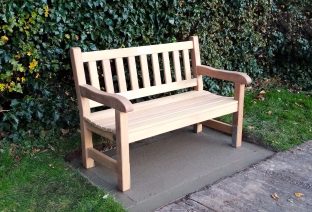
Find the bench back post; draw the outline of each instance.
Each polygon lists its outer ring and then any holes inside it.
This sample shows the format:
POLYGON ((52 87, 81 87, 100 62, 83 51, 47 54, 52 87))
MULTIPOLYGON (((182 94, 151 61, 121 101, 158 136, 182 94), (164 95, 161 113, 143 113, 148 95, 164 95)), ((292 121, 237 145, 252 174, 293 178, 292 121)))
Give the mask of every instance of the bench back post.
POLYGON ((90 108, 88 99, 81 96, 80 89, 80 85, 82 85, 86 84, 86 80, 84 70, 82 58, 82 53, 80 48, 79 47, 75 47, 70 49, 71 65, 72 65, 73 73, 75 84, 76 93, 78 101, 80 120, 83 120, 82 116, 83 117, 88 117, 90 113, 90 108))
POLYGON ((203 84, 202 75, 197 74, 196 67, 200 65, 201 65, 200 52, 199 45, 198 36, 193 36, 189 39, 193 42, 193 49, 191 51, 192 65, 194 78, 195 76, 197 79, 197 85, 195 89, 196 90, 203 90, 203 84))

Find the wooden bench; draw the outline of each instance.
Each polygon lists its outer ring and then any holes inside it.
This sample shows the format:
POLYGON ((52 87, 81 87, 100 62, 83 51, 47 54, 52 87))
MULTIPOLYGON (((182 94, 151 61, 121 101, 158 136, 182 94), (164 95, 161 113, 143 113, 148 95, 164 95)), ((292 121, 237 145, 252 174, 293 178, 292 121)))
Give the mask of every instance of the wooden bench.
POLYGON ((156 45, 88 52, 81 52, 81 48, 75 47, 70 50, 77 96, 79 105, 82 146, 82 160, 85 168, 93 167, 95 161, 117 172, 119 190, 125 191, 130 189, 130 169, 129 144, 153 136, 187 126, 193 125, 196 133, 202 132, 202 124, 227 133, 232 133, 233 146, 237 147, 241 146, 242 138, 242 129, 244 94, 245 85, 250 83, 251 79, 244 73, 220 70, 207 66, 201 65, 198 38, 194 35, 189 41, 156 45), (219 96, 203 90, 202 75, 234 82, 235 86, 234 98, 219 96), (98 134, 112 140, 116 140, 117 152, 117 160, 112 158, 93 148, 92 133, 98 134), (129 101, 141 98, 178 90, 182 91, 170 96, 154 97, 147 101, 137 101, 133 103, 129 101), (215 120, 214 118, 233 113, 233 124, 229 125, 215 120), (92 108, 104 105, 112 109, 101 110, 96 112, 91 112, 92 108))

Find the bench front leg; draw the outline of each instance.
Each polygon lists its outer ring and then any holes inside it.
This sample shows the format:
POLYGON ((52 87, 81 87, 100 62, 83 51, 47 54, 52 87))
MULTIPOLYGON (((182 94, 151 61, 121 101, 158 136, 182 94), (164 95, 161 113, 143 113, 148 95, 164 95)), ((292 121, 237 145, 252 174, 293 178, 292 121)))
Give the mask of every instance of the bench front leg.
POLYGON ((81 136, 82 154, 82 161, 83 165, 86 169, 91 168, 95 166, 94 160, 88 156, 88 149, 93 147, 92 137, 92 133, 87 127, 83 120, 83 118, 81 118, 81 122, 80 126, 81 130, 81 136))
POLYGON ((129 151, 128 120, 128 114, 117 110, 115 110, 116 135, 117 157, 117 168, 118 182, 118 186, 121 191, 126 191, 130 189, 131 185, 130 164, 129 151))
POLYGON ((232 135, 232 145, 235 147, 240 147, 242 144, 242 140, 243 120, 243 114, 244 100, 244 96, 245 84, 243 84, 235 83, 234 99, 238 101, 238 108, 237 112, 233 113, 232 135))

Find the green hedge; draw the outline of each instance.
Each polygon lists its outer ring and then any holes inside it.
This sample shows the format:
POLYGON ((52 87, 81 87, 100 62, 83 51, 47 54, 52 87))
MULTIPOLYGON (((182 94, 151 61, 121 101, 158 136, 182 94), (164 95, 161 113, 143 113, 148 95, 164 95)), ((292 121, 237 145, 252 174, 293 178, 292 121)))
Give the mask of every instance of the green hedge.
MULTIPOLYGON (((185 40, 192 35, 198 35, 200 39, 202 60, 204 64, 212 65, 216 67, 246 72, 256 79, 270 75, 278 76, 305 89, 311 89, 311 10, 311 3, 307 0, 298 2, 293 0, 281 1, 273 1, 272 5, 266 0, 211 0, 207 1, 191 0, 142 1, 130 0, 125 3, 116 0, 110 1, 101 0, 89 1, 42 0, 35 1, 31 0, 19 1, 0 2, 0 85, 1 115, 0 131, 5 132, 0 135, 19 141, 21 136, 31 134, 38 135, 45 134, 46 130, 57 128, 75 128, 78 124, 78 117, 69 58, 69 47, 78 46, 85 50, 108 49, 185 40), (283 24, 279 20, 290 20, 283 24)), ((205 78, 205 86, 212 91, 227 94, 232 93, 232 88, 229 84, 205 78)))

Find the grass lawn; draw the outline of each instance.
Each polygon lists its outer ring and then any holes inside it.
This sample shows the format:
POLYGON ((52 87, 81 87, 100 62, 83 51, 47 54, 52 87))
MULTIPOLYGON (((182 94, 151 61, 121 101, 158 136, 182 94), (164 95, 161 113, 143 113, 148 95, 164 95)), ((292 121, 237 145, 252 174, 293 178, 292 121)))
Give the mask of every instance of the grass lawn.
MULTIPOLYGON (((286 89, 278 89, 270 88, 264 92, 258 91, 248 91, 245 99, 244 128, 244 134, 245 140, 262 144, 275 151, 283 151, 312 139, 312 98, 311 94, 300 92, 290 92, 286 89)), ((232 118, 228 116, 223 118, 223 121, 230 122, 232 118)))
MULTIPOLYGON (((64 161, 62 154, 49 149, 41 151, 34 150, 34 153, 25 156, 18 160, 14 159, 6 152, 0 153, 0 211, 124 211, 121 205, 114 200, 111 196, 93 186, 80 176, 78 172, 69 167, 64 161)), ((60 140, 60 142, 68 142, 68 140, 60 140)), ((76 135, 75 139, 80 139, 76 135)))

